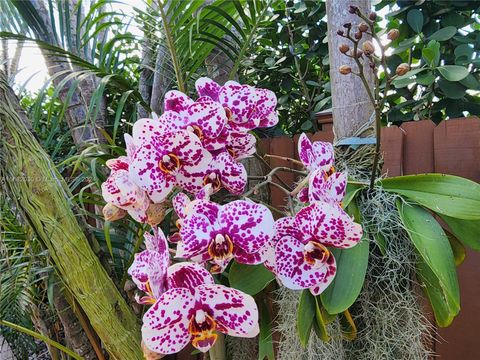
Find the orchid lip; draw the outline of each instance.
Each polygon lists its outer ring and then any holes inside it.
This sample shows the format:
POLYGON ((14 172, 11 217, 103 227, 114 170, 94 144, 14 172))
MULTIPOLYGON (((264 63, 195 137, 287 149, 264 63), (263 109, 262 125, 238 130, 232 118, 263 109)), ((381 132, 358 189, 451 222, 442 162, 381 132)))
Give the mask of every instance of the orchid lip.
POLYGON ((330 251, 323 245, 318 242, 314 241, 309 241, 304 248, 304 258, 306 262, 312 266, 316 267, 320 267, 327 262, 331 255, 330 251))
POLYGON ((208 252, 211 257, 216 260, 221 260, 226 259, 232 256, 233 252, 233 243, 228 235, 218 234, 214 238, 210 243, 208 248, 208 252))
POLYGON ((192 344, 195 347, 201 350, 203 348, 210 348, 215 342, 218 335, 214 332, 217 326, 215 320, 202 309, 197 309, 193 317, 191 317, 188 330, 191 335, 193 335, 192 344))
POLYGON ((228 121, 231 121, 232 119, 232 117, 233 113, 231 109, 227 107, 224 107, 224 108, 226 115, 228 121))
POLYGON ((161 171, 165 173, 170 173, 180 168, 181 166, 181 162, 179 158, 175 154, 171 153, 162 156, 162 159, 160 160, 158 165, 161 171))
POLYGON ((211 174, 206 175, 203 181, 203 185, 205 186, 209 184, 211 184, 214 192, 218 191, 222 186, 221 180, 219 175, 214 172, 209 173, 211 174))

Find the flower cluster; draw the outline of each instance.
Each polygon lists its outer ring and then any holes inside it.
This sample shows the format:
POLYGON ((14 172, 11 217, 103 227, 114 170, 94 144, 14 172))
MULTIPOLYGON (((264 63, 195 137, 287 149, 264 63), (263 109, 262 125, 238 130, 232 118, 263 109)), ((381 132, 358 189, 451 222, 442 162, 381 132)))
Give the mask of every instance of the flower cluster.
POLYGON ((218 331, 232 336, 251 337, 258 335, 258 309, 252 297, 235 289, 215 284, 213 274, 222 273, 232 261, 249 265, 262 264, 275 274, 279 283, 293 290, 308 289, 315 295, 319 294, 334 280, 336 264, 330 248, 347 248, 359 243, 363 229, 341 208, 346 189, 347 177, 333 168, 334 154, 331 143, 311 142, 305 134, 300 135, 298 154, 308 174, 304 181, 307 186, 298 193, 298 200, 305 205, 296 214, 275 220, 267 206, 255 203, 247 198, 220 205, 210 199, 221 187, 236 195, 243 193, 247 180, 246 170, 239 160, 255 153, 255 138, 249 131, 258 127, 274 126, 278 121, 275 95, 270 91, 230 82, 222 86, 204 77, 195 83, 199 98, 195 101, 177 90, 166 93, 163 115, 139 120, 134 124, 132 136, 126 135, 127 155, 107 162, 112 174, 102 186, 103 196, 108 203, 128 212, 135 220, 153 225, 153 234, 145 233, 145 250, 137 254, 128 271, 141 293, 135 298, 140 304, 151 305, 143 317, 142 338, 148 350, 164 354, 176 353, 190 343, 204 353, 215 343, 218 331), (159 221, 152 221, 152 207, 164 203, 175 187, 184 190, 170 198, 178 218, 176 225, 179 230, 167 236, 155 227, 159 221), (174 252, 176 262, 172 263, 169 252, 174 252))
POLYGON ((257 89, 231 81, 222 86, 207 78, 200 78, 196 83, 196 88, 200 97, 195 101, 179 91, 170 91, 165 95, 163 115, 151 118, 139 119, 133 126, 132 136, 126 135, 127 155, 106 163, 111 170, 110 176, 102 187, 102 193, 106 202, 126 211, 135 219, 141 222, 148 222, 147 210, 151 203, 162 203, 176 187, 195 195, 207 184, 211 184, 214 192, 224 188, 233 194, 242 194, 247 181, 246 170, 239 160, 252 155, 255 151, 256 138, 249 131, 258 127, 268 127, 276 125, 278 118, 275 108, 277 101, 274 93, 264 89, 257 89))
POLYGON ((330 248, 348 248, 354 246, 360 241, 362 234, 362 227, 353 220, 341 207, 341 202, 345 195, 347 179, 345 173, 335 172, 333 165, 334 159, 333 145, 323 142, 311 142, 306 135, 302 134, 299 139, 298 148, 299 157, 305 168, 309 170, 308 180, 308 186, 299 193, 299 200, 309 204, 303 208, 293 217, 287 217, 277 220, 275 224, 274 250, 268 261, 268 266, 276 275, 279 282, 288 288, 296 290, 301 289, 309 289, 315 295, 321 294, 332 281, 336 272, 336 262, 330 248))

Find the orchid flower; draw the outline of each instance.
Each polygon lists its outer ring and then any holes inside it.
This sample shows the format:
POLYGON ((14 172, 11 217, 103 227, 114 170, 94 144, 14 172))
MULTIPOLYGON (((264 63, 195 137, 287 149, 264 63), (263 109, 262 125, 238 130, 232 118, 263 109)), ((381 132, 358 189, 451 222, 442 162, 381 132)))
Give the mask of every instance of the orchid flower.
POLYGON ((129 175, 129 169, 131 161, 135 151, 135 147, 130 136, 126 134, 125 139, 127 146, 127 156, 122 156, 116 159, 111 159, 106 162, 107 167, 111 168, 111 174, 102 185, 102 196, 106 202, 112 204, 121 209, 125 210, 136 220, 143 223, 147 222, 148 218, 147 214, 147 210, 151 202, 145 192, 132 181, 129 175))
MULTIPOLYGON (((212 184, 207 184, 197 193, 193 201, 184 193, 178 193, 173 197, 172 202, 173 208, 178 217, 176 224, 179 231, 183 223, 183 220, 187 217, 189 205, 196 200, 209 200, 211 195, 213 194, 212 184)), ((175 243, 181 241, 180 233, 177 232, 167 238, 169 241, 175 243)))
POLYGON ((161 294, 169 289, 182 287, 183 288, 193 289, 197 286, 203 284, 214 284, 214 279, 207 270, 198 264, 194 263, 179 263, 169 266, 170 263, 168 245, 165 237, 162 231, 154 227, 154 234, 145 233, 146 250, 136 254, 133 262, 128 271, 137 287, 142 291, 146 293, 146 296, 135 298, 141 304, 154 304, 161 294))
POLYGON ((208 351, 214 344, 217 338, 217 331, 231 336, 246 337, 254 337, 259 333, 258 318, 258 310, 254 300, 251 296, 243 293, 238 290, 220 285, 208 284, 210 285, 199 285, 193 289, 185 288, 173 288, 162 294, 155 304, 146 312, 143 318, 142 337, 145 344, 150 350, 162 354, 170 354, 178 352, 191 342, 194 347, 203 352, 208 351))
POLYGON ((234 159, 229 152, 221 152, 213 157, 213 159, 208 168, 207 173, 204 179, 204 184, 211 184, 214 192, 216 192, 222 188, 224 188, 231 193, 238 195, 243 192, 247 183, 247 172, 244 165, 234 159))
POLYGON ((213 272, 221 272, 233 258, 239 263, 250 264, 258 264, 263 262, 267 245, 274 235, 274 222, 272 214, 267 207, 250 201, 238 200, 222 206, 209 201, 198 201, 191 205, 189 212, 184 220, 180 230, 182 241, 177 248, 177 256, 202 262, 211 261, 214 265, 213 272))
POLYGON ((332 144, 325 142, 317 141, 312 143, 304 132, 299 136, 298 146, 298 150, 299 158, 307 169, 311 171, 314 171, 318 169, 323 170, 329 174, 332 170, 334 159, 334 152, 332 144))
POLYGON ((345 195, 347 182, 347 174, 340 172, 335 172, 330 175, 322 169, 318 169, 310 174, 308 187, 301 190, 298 195, 299 201, 312 203, 318 201, 326 202, 334 204, 341 204, 342 201, 345 195))
POLYGON ((277 220, 275 225, 276 231, 275 240, 275 260, 267 262, 269 266, 274 268, 274 272, 283 285, 291 289, 309 289, 315 295, 320 294, 332 281, 336 272, 336 264, 335 259, 329 248, 348 248, 354 246, 360 241, 362 234, 362 227, 357 223, 337 205, 321 202, 315 202, 296 213, 296 217, 288 217, 277 220))
MULTIPOLYGON (((174 187, 178 186, 190 192, 195 193, 201 190, 203 186, 203 180, 212 157, 210 153, 204 149, 197 136, 186 130, 182 130, 175 133, 158 136, 152 130, 146 140, 136 151, 129 169, 131 179, 146 192, 153 202, 162 202, 174 187)), ((149 130, 145 129, 144 136, 149 130)))
POLYGON ((228 81, 225 85, 221 86, 209 78, 203 77, 197 80, 195 84, 199 96, 204 97, 208 97, 217 102, 225 109, 230 128, 235 132, 244 132, 259 127, 270 127, 278 124, 278 116, 275 109, 278 100, 272 91, 265 89, 257 89, 248 85, 242 85, 234 81, 228 81))

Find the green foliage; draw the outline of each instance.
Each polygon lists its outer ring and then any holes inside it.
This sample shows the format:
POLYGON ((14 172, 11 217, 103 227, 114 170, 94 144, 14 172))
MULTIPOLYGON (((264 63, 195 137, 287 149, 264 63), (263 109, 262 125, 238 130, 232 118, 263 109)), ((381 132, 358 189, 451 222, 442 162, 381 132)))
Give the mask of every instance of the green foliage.
POLYGON ((228 275, 230 286, 249 294, 254 295, 258 293, 262 290, 271 282, 275 279, 275 276, 261 264, 257 265, 247 265, 234 262, 231 266, 228 275))
POLYGON ((478 2, 474 1, 405 1, 383 0, 376 6, 377 10, 383 9, 391 12, 386 17, 388 29, 396 28, 400 30, 400 36, 392 42, 393 54, 388 61, 388 66, 394 70, 399 63, 409 63, 413 69, 424 68, 423 73, 410 73, 407 79, 395 81, 396 90, 387 97, 388 109, 385 120, 396 124, 406 121, 429 118, 436 122, 449 118, 480 114, 480 103, 477 91, 480 89, 478 52, 480 45, 478 31, 478 2))
POLYGON ((437 322, 440 326, 448 326, 450 319, 454 318, 460 310, 460 295, 458 282, 456 273, 454 256, 448 239, 442 228, 431 214, 421 207, 416 205, 404 203, 398 199, 397 205, 401 219, 419 255, 419 260, 418 273, 427 290, 427 294, 431 300, 437 322), (445 316, 445 309, 448 309, 448 316, 445 316), (431 287, 435 287, 435 289, 428 289, 431 287))
POLYGON ((388 178, 381 180, 381 185, 386 191, 400 194, 437 213, 456 218, 470 220, 480 219, 480 185, 472 181, 456 176, 440 174, 422 174, 388 178))
MULTIPOLYGON (((367 239, 363 237, 359 244, 349 249, 331 249, 337 265, 337 271, 332 282, 321 295, 322 304, 329 314, 338 314, 348 309, 354 302, 357 298, 363 286, 367 269, 369 253, 369 244, 367 239)), ((351 202, 347 209, 349 213, 357 222, 361 223, 361 218, 359 209, 355 202, 351 202)))
POLYGON ((315 320, 316 314, 317 305, 315 297, 312 295, 308 289, 302 291, 298 308, 297 315, 297 321, 296 325, 299 338, 300 342, 304 348, 306 347, 310 338, 311 330, 315 320))

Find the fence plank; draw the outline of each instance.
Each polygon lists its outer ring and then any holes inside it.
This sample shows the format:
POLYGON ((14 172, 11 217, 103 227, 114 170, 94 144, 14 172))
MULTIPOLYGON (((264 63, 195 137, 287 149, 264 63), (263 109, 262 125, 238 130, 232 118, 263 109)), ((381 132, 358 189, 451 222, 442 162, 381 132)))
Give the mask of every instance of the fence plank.
POLYGON ((475 181, 480 182, 480 168, 479 164, 480 154, 480 120, 476 117, 469 117, 471 118, 453 119, 441 122, 434 130, 434 150, 435 172, 440 173, 446 173, 461 176, 475 181))
POLYGON ((403 175, 413 174, 428 173, 434 172, 434 130, 436 126, 431 120, 422 120, 420 121, 413 121, 402 124, 401 127, 405 133, 403 157, 403 175))
POLYGON ((402 162, 403 156, 404 132, 396 126, 382 128, 382 132, 381 149, 383 157, 384 162, 382 172, 388 174, 388 176, 398 176, 402 175, 403 171, 403 166, 402 162))

